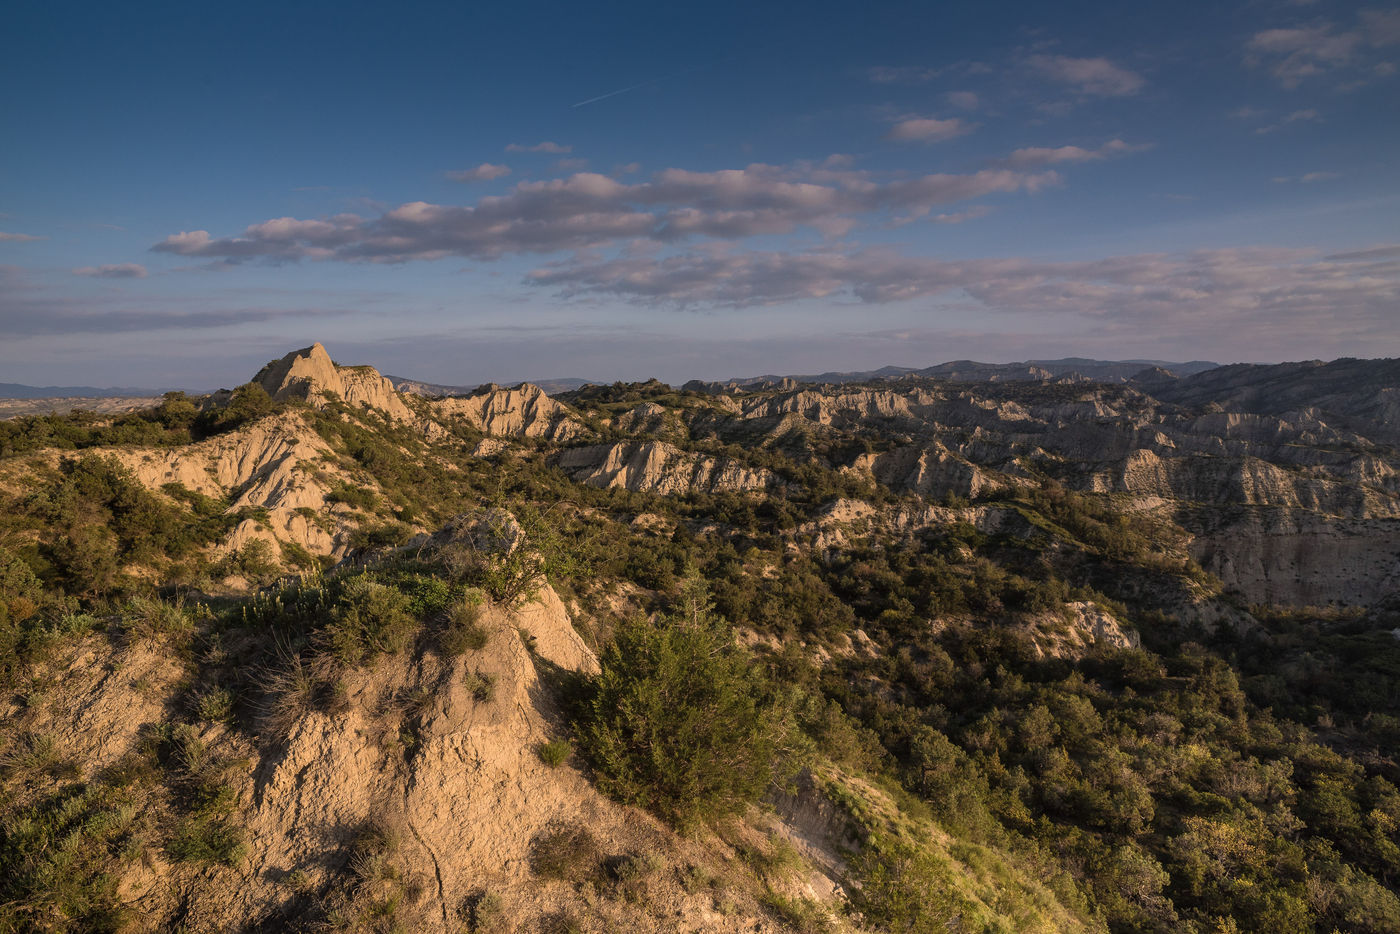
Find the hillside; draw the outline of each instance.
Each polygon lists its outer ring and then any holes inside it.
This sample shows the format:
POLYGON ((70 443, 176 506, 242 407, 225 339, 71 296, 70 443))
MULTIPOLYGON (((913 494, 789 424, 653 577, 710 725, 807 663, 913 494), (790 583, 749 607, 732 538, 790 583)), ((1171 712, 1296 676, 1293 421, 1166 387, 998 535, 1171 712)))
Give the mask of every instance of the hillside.
POLYGON ((338 366, 319 343, 271 362, 239 388, 195 399, 176 392, 139 411, 0 420, 0 810, 0 930, 851 931, 1398 931, 1400 870, 1400 602, 1400 364, 1386 360, 1111 372, 1094 382, 1032 364, 1020 375, 965 367, 882 378, 671 387, 656 381, 549 392, 532 384, 439 395, 363 366, 338 366))

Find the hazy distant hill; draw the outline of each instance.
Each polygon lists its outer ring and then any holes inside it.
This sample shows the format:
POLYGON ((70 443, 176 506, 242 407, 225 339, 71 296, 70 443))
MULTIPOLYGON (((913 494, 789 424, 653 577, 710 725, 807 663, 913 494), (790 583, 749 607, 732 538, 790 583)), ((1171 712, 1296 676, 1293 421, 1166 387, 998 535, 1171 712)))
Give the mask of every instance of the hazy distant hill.
MULTIPOLYGON (((386 374, 386 378, 392 382, 397 391, 432 397, 469 395, 485 384, 463 385, 452 385, 438 384, 386 374)), ((598 384, 598 381, 575 378, 559 378, 557 379, 533 380, 526 381, 538 386, 548 394, 571 391, 585 386, 598 384)))
POLYGON ((1175 362, 1148 360, 1105 361, 1086 358, 1065 358, 1054 360, 1034 360, 1006 363, 985 363, 967 360, 951 361, 924 368, 889 366, 870 371, 832 372, 802 375, 766 375, 720 381, 742 386, 780 382, 785 379, 808 383, 862 382, 874 379, 893 379, 905 376, 917 376, 960 381, 995 381, 1025 379, 1045 379, 1077 374, 1096 381, 1126 381, 1145 369, 1159 368, 1179 377, 1192 375, 1219 367, 1218 363, 1206 361, 1175 362))
POLYGON ((11 399, 30 399, 75 398, 151 397, 160 395, 166 390, 158 389, 125 387, 55 386, 38 387, 20 384, 0 383, 0 398, 11 399))

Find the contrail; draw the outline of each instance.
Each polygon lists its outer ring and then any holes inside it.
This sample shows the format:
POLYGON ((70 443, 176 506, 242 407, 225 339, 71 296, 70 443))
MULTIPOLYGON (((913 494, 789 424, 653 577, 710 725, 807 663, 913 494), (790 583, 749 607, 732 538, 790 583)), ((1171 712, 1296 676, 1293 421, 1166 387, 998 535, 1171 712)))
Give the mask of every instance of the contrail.
POLYGON ((708 67, 712 63, 707 62, 690 68, 685 69, 634 85, 610 92, 573 104, 572 109, 584 106, 635 90, 645 87, 708 67))
POLYGON ((614 91, 592 98, 573 104, 572 107, 576 108, 604 100, 611 97, 615 96, 653 84, 662 79, 652 79, 652 80, 614 91))

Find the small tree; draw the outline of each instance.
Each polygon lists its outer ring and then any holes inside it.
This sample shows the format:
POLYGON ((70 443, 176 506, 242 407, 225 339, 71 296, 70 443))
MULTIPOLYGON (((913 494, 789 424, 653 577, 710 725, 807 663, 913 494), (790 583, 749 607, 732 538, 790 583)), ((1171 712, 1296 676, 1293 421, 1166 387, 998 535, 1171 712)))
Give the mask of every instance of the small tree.
POLYGON ((585 751, 598 772, 602 789, 625 802, 643 805, 680 825, 690 825, 740 811, 769 787, 785 754, 792 723, 787 705, 774 693, 748 653, 736 645, 727 624, 715 615, 703 583, 693 571, 686 583, 678 611, 655 624, 639 618, 622 623, 601 659, 601 668, 579 718, 578 734, 585 751))
POLYGON ((512 513, 500 508, 491 509, 464 524, 456 539, 438 551, 438 556, 447 566, 452 576, 481 588, 496 603, 510 607, 533 599, 551 578, 577 576, 581 568, 577 544, 567 540, 546 512, 522 504, 512 513))

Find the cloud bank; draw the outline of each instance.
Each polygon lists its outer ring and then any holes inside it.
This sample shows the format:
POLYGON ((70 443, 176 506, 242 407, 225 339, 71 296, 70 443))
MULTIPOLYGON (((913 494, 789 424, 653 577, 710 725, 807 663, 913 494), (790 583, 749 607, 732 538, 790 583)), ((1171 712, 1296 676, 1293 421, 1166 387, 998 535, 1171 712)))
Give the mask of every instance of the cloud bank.
POLYGON ((576 258, 546 265, 528 274, 531 284, 555 288, 563 297, 604 296, 644 305, 750 307, 813 299, 843 298, 873 305, 924 298, 963 302, 969 297, 981 311, 1042 316, 1052 312, 1105 322, 1133 323, 1152 331, 1192 326, 1202 330, 1304 327, 1312 330, 1322 321, 1339 334, 1388 334, 1400 295, 1400 246, 1386 245, 1354 253, 1325 255, 1313 250, 1261 248, 1203 250, 1180 254, 1138 254, 1075 262, 1047 262, 1022 257, 954 261, 901 255, 886 249, 846 251, 823 249, 794 253, 738 251, 719 243, 681 254, 665 256, 629 256, 610 259, 576 258))
POLYGON ((484 197, 469 206, 410 202, 370 219, 349 213, 312 221, 283 216, 247 227, 239 237, 215 237, 203 229, 178 233, 151 247, 155 252, 233 261, 261 259, 280 263, 305 259, 387 263, 455 257, 487 259, 511 254, 583 249, 631 239, 668 243, 694 238, 731 240, 811 229, 829 237, 843 236, 864 221, 905 221, 929 216, 936 208, 1000 193, 1033 192, 1061 183, 1058 173, 993 166, 971 173, 881 177, 847 168, 835 163, 778 166, 755 164, 742 169, 700 172, 671 168, 655 173, 648 181, 629 184, 597 173, 578 173, 565 178, 517 183, 506 195, 484 197))

